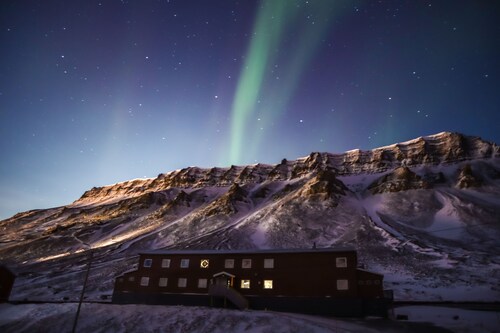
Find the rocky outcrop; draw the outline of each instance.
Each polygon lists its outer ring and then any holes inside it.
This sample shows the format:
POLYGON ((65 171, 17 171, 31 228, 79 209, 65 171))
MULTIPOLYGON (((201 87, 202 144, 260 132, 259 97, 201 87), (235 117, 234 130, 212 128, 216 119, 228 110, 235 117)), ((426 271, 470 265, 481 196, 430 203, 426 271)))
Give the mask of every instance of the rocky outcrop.
POLYGON ((455 186, 458 188, 465 188, 478 187, 482 185, 482 182, 479 176, 475 175, 475 174, 472 169, 470 164, 469 163, 464 165, 461 169, 457 178, 457 181, 455 186))
POLYGON ((395 171, 388 174, 380 178, 373 183, 367 189, 373 194, 389 192, 397 192, 404 191, 412 189, 423 189, 431 187, 428 183, 415 173, 405 166, 406 167, 398 167, 395 171))
POLYGON ((250 202, 248 198, 248 192, 239 186, 238 184, 234 183, 229 189, 226 193, 216 200, 211 203, 205 210, 205 216, 208 217, 219 214, 230 215, 237 213, 238 211, 237 203, 240 202, 249 204, 250 202))
POLYGON ((298 193, 300 197, 309 198, 314 197, 319 198, 323 200, 337 198, 342 195, 345 195, 346 191, 348 191, 347 187, 340 181, 336 177, 334 172, 330 170, 321 170, 304 185, 302 190, 298 193))

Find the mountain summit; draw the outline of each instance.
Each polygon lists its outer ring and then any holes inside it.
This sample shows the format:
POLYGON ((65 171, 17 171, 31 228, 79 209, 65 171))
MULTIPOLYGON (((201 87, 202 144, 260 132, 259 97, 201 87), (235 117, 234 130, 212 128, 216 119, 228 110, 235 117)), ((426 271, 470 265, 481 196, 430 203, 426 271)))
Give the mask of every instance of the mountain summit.
POLYGON ((293 161, 283 160, 277 165, 260 164, 206 169, 191 167, 159 175, 155 178, 134 180, 89 190, 73 203, 64 207, 24 212, 0 222, 0 260, 12 267, 19 275, 13 298, 45 299, 75 298, 74 275, 83 269, 90 247, 94 253, 91 276, 91 290, 94 297, 105 297, 111 293, 114 277, 129 269, 140 251, 166 248, 219 249, 283 248, 326 247, 352 245, 357 248, 360 259, 369 268, 385 274, 390 288, 396 289, 395 299, 448 300, 498 300, 500 296, 498 285, 500 261, 500 150, 498 145, 481 139, 456 133, 445 132, 366 151, 354 150, 339 154, 316 152, 293 161))

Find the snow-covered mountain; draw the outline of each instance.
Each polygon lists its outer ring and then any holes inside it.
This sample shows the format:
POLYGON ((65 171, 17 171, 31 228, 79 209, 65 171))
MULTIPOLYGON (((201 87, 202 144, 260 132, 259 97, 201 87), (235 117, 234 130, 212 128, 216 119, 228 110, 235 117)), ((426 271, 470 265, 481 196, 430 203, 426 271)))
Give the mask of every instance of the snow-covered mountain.
POLYGON ((93 298, 104 298, 112 292, 114 277, 132 268, 140 251, 165 248, 232 249, 325 247, 341 245, 353 245, 358 248, 359 261, 367 268, 385 274, 387 287, 395 290, 395 298, 403 300, 466 300, 483 301, 500 300, 500 147, 485 140, 456 133, 445 132, 367 151, 353 150, 341 154, 317 153, 292 161, 283 160, 274 166, 261 164, 207 169, 191 167, 162 174, 152 179, 139 179, 89 190, 78 200, 67 206, 21 213, 0 222, 0 261, 11 267, 19 275, 11 299, 77 299, 83 277, 83 271, 89 258, 89 247, 93 252, 89 289, 93 298))

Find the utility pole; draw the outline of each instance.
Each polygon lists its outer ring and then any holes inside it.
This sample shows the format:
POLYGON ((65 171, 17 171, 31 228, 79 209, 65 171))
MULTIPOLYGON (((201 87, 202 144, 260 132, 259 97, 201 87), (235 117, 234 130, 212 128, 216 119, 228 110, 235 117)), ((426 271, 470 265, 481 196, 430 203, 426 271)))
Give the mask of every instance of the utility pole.
POLYGON ((85 292, 88 279, 91 266, 91 263, 93 258, 93 254, 91 246, 89 244, 83 243, 83 244, 88 246, 89 248, 89 256, 87 264, 87 267, 84 280, 83 285, 81 292, 77 310, 74 321, 72 331, 72 333, 75 333, 82 303, 83 302, 84 294, 85 292))

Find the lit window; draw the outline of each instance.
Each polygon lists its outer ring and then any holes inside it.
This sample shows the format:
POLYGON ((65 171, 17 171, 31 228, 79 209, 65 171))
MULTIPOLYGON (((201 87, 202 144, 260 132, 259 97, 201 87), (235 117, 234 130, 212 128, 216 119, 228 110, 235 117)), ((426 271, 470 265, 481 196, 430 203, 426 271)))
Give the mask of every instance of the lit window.
POLYGON ((223 267, 228 268, 234 268, 234 259, 226 259, 225 262, 225 266, 223 267))
POLYGON ((130 276, 128 279, 128 281, 132 282, 135 281, 135 277, 134 276, 130 276))
POLYGON ((336 258, 336 267, 347 267, 347 258, 345 257, 338 257, 340 258, 336 258))
POLYGON ((166 287, 168 283, 168 278, 165 277, 161 277, 159 280, 159 287, 166 287))
POLYGON ((171 260, 169 259, 162 259, 161 267, 164 268, 169 268, 170 266, 170 264, 171 260))
POLYGON ((251 268, 252 264, 252 260, 250 259, 243 259, 242 262, 242 268, 246 268, 247 269, 251 268))
POLYGON ((344 279, 338 279, 337 282, 337 290, 348 290, 349 288, 348 284, 348 280, 344 279))
POLYGON ((207 279, 199 279, 198 282, 198 288, 207 288, 207 279))
POLYGON ((203 268, 208 268, 209 266, 209 260, 207 259, 202 259, 200 262, 200 267, 203 268))
POLYGON ((241 289, 249 289, 250 287, 250 280, 241 280, 241 289))
POLYGON ((145 259, 144 262, 143 267, 147 267, 148 268, 152 266, 152 259, 145 259))
POLYGON ((274 259, 272 258, 267 258, 269 259, 264 259, 264 268, 274 268, 274 259))
POLYGON ((187 279, 185 278, 179 278, 178 281, 178 287, 183 288, 185 288, 187 285, 187 279))
POLYGON ((180 267, 183 268, 188 268, 189 266, 189 259, 182 259, 181 262, 180 267))
POLYGON ((264 289, 273 289, 273 280, 264 280, 264 289))
POLYGON ((148 286, 149 284, 149 277, 141 277, 140 284, 142 286, 148 286))

